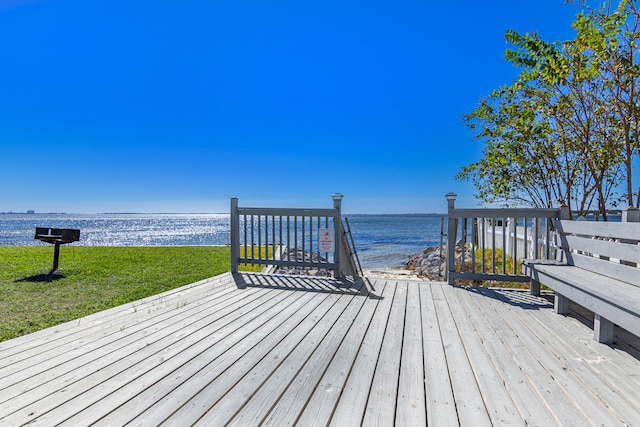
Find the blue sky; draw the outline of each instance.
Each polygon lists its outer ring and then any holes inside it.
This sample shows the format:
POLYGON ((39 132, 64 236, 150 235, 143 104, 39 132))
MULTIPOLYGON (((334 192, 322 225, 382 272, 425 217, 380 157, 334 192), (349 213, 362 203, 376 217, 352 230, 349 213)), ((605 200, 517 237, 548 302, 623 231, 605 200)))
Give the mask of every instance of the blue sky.
POLYGON ((519 72, 504 61, 505 31, 538 32, 548 41, 573 37, 570 25, 579 8, 562 0, 517 0, 437 2, 400 0, 247 1, 243 0, 124 1, 118 0, 0 0, 0 212, 35 210, 39 212, 228 212, 230 196, 238 197, 242 206, 331 206, 331 193, 342 192, 346 213, 446 212, 445 193, 459 193, 458 206, 475 207, 472 184, 453 179, 461 167, 480 158, 482 146, 461 121, 489 91, 512 81, 519 72))

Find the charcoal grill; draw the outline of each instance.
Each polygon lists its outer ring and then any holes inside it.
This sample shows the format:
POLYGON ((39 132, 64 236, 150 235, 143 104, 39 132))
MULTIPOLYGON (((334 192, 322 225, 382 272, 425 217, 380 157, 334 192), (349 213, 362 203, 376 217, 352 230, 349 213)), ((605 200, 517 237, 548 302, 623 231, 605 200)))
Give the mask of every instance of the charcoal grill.
POLYGON ((80 237, 80 229, 64 229, 56 228, 36 227, 35 236, 34 238, 41 241, 55 245, 54 254, 53 267, 52 271, 57 271, 59 259, 60 245, 79 241, 80 237))

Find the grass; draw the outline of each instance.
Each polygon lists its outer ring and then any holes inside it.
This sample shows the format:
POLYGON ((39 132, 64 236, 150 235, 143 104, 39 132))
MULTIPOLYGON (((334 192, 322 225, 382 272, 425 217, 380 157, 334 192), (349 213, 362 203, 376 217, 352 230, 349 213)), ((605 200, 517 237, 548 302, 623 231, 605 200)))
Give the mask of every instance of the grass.
MULTIPOLYGON (((230 270, 230 251, 228 247, 205 246, 163 247, 113 247, 61 246, 59 269, 52 274, 53 246, 0 246, 0 312, 2 319, 0 326, 0 342, 88 315, 92 313, 140 299, 226 272, 230 270)), ((244 266, 244 270, 260 271, 261 266, 250 267, 244 266)))

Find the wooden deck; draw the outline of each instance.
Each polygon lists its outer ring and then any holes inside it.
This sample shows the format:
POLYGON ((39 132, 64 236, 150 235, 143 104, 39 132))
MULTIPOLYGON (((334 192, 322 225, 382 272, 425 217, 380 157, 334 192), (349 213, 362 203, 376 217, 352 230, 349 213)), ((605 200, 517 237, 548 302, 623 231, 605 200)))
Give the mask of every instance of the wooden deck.
POLYGON ((573 313, 572 318, 556 315, 548 298, 533 297, 522 291, 456 287, 438 283, 370 279, 375 291, 359 283, 341 284, 326 279, 253 274, 226 274, 0 344, 0 425, 73 425, 272 425, 398 426, 567 425, 640 425, 640 365, 637 339, 623 332, 612 347, 594 342, 588 313, 573 313))

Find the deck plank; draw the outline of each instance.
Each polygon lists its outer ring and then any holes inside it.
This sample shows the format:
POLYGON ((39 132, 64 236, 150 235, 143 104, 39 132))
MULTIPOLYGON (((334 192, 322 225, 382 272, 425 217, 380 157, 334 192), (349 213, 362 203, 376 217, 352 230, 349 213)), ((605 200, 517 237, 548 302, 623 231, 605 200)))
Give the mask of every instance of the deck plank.
POLYGON ((365 412, 379 354, 385 331, 385 327, 388 322, 396 287, 394 283, 375 281, 373 283, 375 289, 380 292, 377 309, 356 356, 353 366, 336 407, 330 425, 335 427, 359 425, 362 421, 365 412))
POLYGON ((247 273, 239 275, 225 274, 163 294, 0 344, 0 426, 32 422, 43 425, 119 425, 200 424, 269 425, 433 425, 608 425, 640 423, 640 403, 634 398, 640 385, 640 363, 637 356, 638 340, 625 336, 627 341, 609 346, 594 342, 589 327, 589 314, 580 312, 577 318, 556 315, 548 301, 519 291, 456 287, 441 283, 373 279, 374 292, 350 283, 319 278, 247 273))
POLYGON ((44 351, 48 351, 56 347, 64 346, 78 340, 76 334, 87 335, 91 330, 104 334, 109 331, 106 324, 119 329, 119 322, 124 315, 130 317, 132 311, 142 315, 150 310, 155 313, 166 308, 170 310, 178 304, 188 300, 191 304, 199 301, 201 296, 211 296, 217 293, 232 291, 236 288, 231 275, 227 273, 207 279, 127 304, 105 310, 68 322, 0 343, 0 364, 5 367, 9 363, 3 359, 20 353, 19 357, 14 360, 21 361, 28 359, 29 354, 25 353, 31 350, 31 354, 38 354, 44 351))
POLYGON ((395 418, 398 383, 398 377, 400 369, 400 362, 402 339, 402 331, 404 327, 405 312, 407 293, 407 282, 399 282, 396 286, 396 291, 393 298, 391 313, 385 328, 385 333, 377 362, 374 376, 362 424, 366 426, 386 426, 393 425, 395 418))
POLYGON ((519 345, 513 348, 516 358, 524 371, 531 372, 530 377, 535 379, 539 394, 562 424, 575 423, 586 425, 607 425, 618 422, 589 391, 584 389, 578 380, 570 373, 566 360, 559 358, 549 350, 548 342, 535 335, 527 326, 520 315, 515 315, 508 304, 495 297, 492 290, 483 291, 492 297, 483 299, 483 305, 493 310, 495 320, 494 325, 500 332, 501 337, 512 336, 518 337, 519 345))
MULTIPOLYGON (((322 360, 320 352, 315 360, 310 359, 308 365, 317 367, 312 370, 306 369, 300 371, 298 377, 307 376, 320 378, 296 424, 300 426, 322 424, 329 425, 338 401, 343 393, 345 383, 354 364, 359 349, 376 313, 380 300, 369 295, 365 301, 356 319, 349 325, 345 325, 342 334, 343 338, 330 359, 322 360)), ((295 396, 301 396, 300 388, 295 381, 287 392, 295 396)), ((354 375, 360 375, 357 371, 354 375)))
MULTIPOLYGON (((261 325, 246 335, 238 336, 232 336, 230 341, 223 346, 229 349, 216 358, 209 360, 208 354, 203 354, 204 359, 195 364, 199 369, 188 377, 188 381, 179 381, 176 387, 156 401, 152 407, 142 413, 132 421, 132 425, 156 425, 168 419, 180 420, 180 413, 191 412, 194 408, 194 398, 208 387, 212 388, 219 378, 223 381, 229 378, 229 374, 224 374, 230 369, 241 364, 250 362, 253 356, 262 356, 264 351, 277 345, 289 336, 302 336, 314 327, 318 321, 330 311, 340 299, 341 294, 310 294, 314 297, 308 304, 304 299, 301 307, 291 306, 292 310, 298 308, 291 316, 285 319, 277 316, 261 325)), ((206 404, 201 411, 200 416, 211 406, 206 404)), ((220 388, 215 394, 225 393, 226 389, 220 388)), ((215 395, 211 398, 215 403, 215 395)), ((305 293, 299 293, 300 298, 305 293)))
MULTIPOLYGON (((554 344, 545 348, 557 359, 562 360, 566 367, 565 371, 573 376, 579 388, 588 392, 588 399, 582 402, 583 411, 600 401, 611 402, 607 407, 606 417, 613 417, 623 424, 634 425, 640 425, 640 404, 635 397, 632 389, 638 390, 638 383, 633 387, 619 386, 620 382, 611 380, 622 373, 601 356, 595 354, 587 349, 584 344, 592 343, 597 344, 593 339, 593 335, 589 333, 589 338, 566 340, 562 337, 567 335, 564 328, 560 329, 562 324, 570 324, 567 319, 552 312, 549 316, 531 316, 530 311, 518 310, 514 315, 522 318, 525 326, 543 342, 551 340, 554 344), (557 331, 564 332, 557 336, 557 331), (601 365, 603 372, 597 368, 601 365)), ((508 302, 510 297, 520 292, 514 291, 495 291, 503 301, 508 302)), ((578 337, 579 330, 574 333, 578 337)), ((514 308, 507 308, 513 312, 514 308)), ((586 331, 585 327, 580 330, 586 331)), ((600 351, 606 350, 602 347, 600 351)), ((621 384, 630 384, 625 382, 621 384)))
MULTIPOLYGON (((619 342, 611 346, 598 343, 593 338, 591 327, 586 327, 580 322, 574 319, 562 317, 552 312, 546 317, 538 317, 536 320, 549 330, 557 342, 571 349, 576 360, 584 363, 606 380, 610 387, 617 390, 619 394, 627 398, 635 395, 640 388, 640 374, 637 363, 638 359, 632 357, 619 348, 627 348, 619 342), (619 377, 624 377, 627 381, 617 381, 619 377), (564 338, 572 335, 574 339, 568 340, 564 338)), ((640 402, 632 398, 630 403, 640 414, 640 402)))
POLYGON ((398 393, 395 424, 400 426, 419 425, 426 425, 425 378, 423 348, 423 333, 421 327, 421 322, 419 284, 411 282, 407 289, 407 300, 405 318, 405 325, 403 333, 402 352, 398 385, 398 393))
POLYGON ((491 425, 490 419, 468 358, 450 307, 448 306, 443 286, 433 286, 432 291, 433 299, 439 321, 448 368, 451 381, 458 418, 461 425, 486 426, 491 425))
MULTIPOLYGON (((72 413, 86 409, 122 387, 124 382, 128 383, 136 380, 156 367, 175 357, 188 359, 191 353, 200 351, 201 346, 209 345, 218 337, 214 334, 221 328, 229 326, 235 328, 233 321, 237 321, 242 313, 239 308, 242 301, 238 301, 234 304, 222 310, 202 313, 200 319, 184 318, 170 328, 159 330, 154 338, 147 337, 128 340, 129 345, 125 347, 119 345, 116 350, 104 355, 90 353, 91 360, 82 363, 81 369, 74 369, 58 377, 38 394, 32 394, 31 398, 36 400, 43 415, 43 420, 56 419, 58 413, 68 416, 72 413), (61 388, 64 393, 53 393, 61 388), (216 318, 210 315, 216 313, 216 318)), ((270 294, 256 294, 257 298, 248 302, 244 310, 258 309, 264 303, 274 304, 279 301, 278 296, 270 294)), ((280 293, 280 299, 288 297, 287 293, 280 293)), ((97 414, 96 408, 91 408, 91 414, 97 414)), ((118 397, 123 397, 123 393, 118 393, 118 397)), ((68 364, 73 365, 74 361, 70 360, 68 364)), ((23 412, 17 412, 18 417, 23 412)))
MULTIPOLYGON (((143 411, 147 411, 181 385, 186 378, 192 378, 203 373, 210 364, 225 360, 235 360, 236 354, 231 354, 231 348, 239 349, 239 341, 248 337, 260 328, 275 328, 296 310, 303 312, 304 305, 310 302, 310 298, 288 299, 274 299, 272 306, 258 309, 253 311, 252 317, 248 317, 235 319, 217 330, 211 329, 208 336, 199 341, 186 351, 172 354, 171 358, 166 358, 152 369, 133 379, 116 393, 108 394, 99 401, 99 408, 88 408, 71 420, 77 425, 96 422, 103 425, 123 424, 129 422, 143 411)), ((167 404, 162 411, 155 411, 156 414, 172 408, 167 404)), ((179 398, 172 401, 174 411, 179 398)))
MULTIPOLYGON (((478 295, 472 291, 463 291, 451 292, 456 298, 456 302, 462 311, 461 315, 469 319, 475 330, 482 341, 483 348, 478 349, 477 353, 483 353, 490 358, 499 373, 510 398, 516 406, 519 414, 527 425, 539 426, 543 427, 557 424, 557 420, 550 414, 547 406, 540 399, 534 387, 531 385, 535 378, 531 378, 521 369, 509 347, 517 344, 500 336, 496 333, 487 333, 487 329, 492 329, 491 319, 487 317, 488 313, 481 310, 476 306, 478 295)), ((492 407, 499 412, 505 403, 501 401, 492 401, 492 407)))
POLYGON ((477 327, 485 322, 479 323, 469 313, 461 300, 465 295, 453 287, 444 288, 447 301, 453 315, 465 349, 468 360, 473 372, 493 425, 518 425, 524 422, 512 397, 512 393, 505 387, 507 381, 491 357, 485 343, 494 339, 492 335, 483 334, 477 327))
MULTIPOLYGON (((188 397, 183 405, 171 414, 172 419, 179 420, 180 424, 195 422, 213 408, 221 398, 257 364, 261 362, 273 349, 277 352, 273 357, 283 359, 305 339, 305 344, 310 341, 320 339, 326 331, 347 307, 350 300, 353 296, 339 293, 324 293, 320 292, 319 295, 328 295, 327 301, 329 306, 324 305, 324 310, 317 310, 297 324, 290 324, 280 328, 276 326, 265 339, 260 341, 245 353, 229 356, 230 364, 215 370, 215 375, 207 374, 189 384, 184 390, 188 397)), ((174 397, 174 393, 168 397, 168 404, 174 397)), ((293 292, 298 295, 303 292, 293 292)))
POLYGON ((343 295, 338 302, 327 315, 318 321, 312 330, 303 337, 287 336, 292 345, 288 347, 281 343, 228 391, 223 398, 216 402, 197 423, 201 425, 209 425, 223 421, 228 423, 253 393, 261 387, 265 387, 267 393, 281 395, 279 402, 288 402, 280 406, 287 409, 283 414, 284 418, 275 425, 286 425, 298 420, 298 415, 306 405, 307 397, 318 387, 318 381, 330 360, 333 358, 340 343, 360 312, 367 299, 357 298, 353 295, 343 295), (275 371, 283 371, 287 373, 297 373, 292 381, 283 381, 279 374, 274 377, 275 371), (288 394, 293 399, 287 399, 288 394))
POLYGON ((425 388, 427 420, 427 425, 440 426, 457 425, 459 421, 446 357, 438 318, 433 300, 432 290, 435 285, 420 286, 421 318, 421 323, 423 335, 423 362, 425 373, 425 388))

